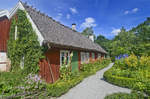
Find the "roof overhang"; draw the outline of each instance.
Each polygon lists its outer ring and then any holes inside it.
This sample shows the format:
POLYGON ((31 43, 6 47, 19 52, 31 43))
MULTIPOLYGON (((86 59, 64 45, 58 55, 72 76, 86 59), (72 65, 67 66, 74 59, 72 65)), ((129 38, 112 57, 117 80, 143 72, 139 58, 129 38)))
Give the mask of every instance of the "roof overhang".
POLYGON ((5 16, 9 18, 9 11, 7 10, 4 10, 0 11, 0 17, 1 17, 5 16))
POLYGON ((42 44, 45 44, 50 48, 48 49, 55 48, 68 50, 72 50, 83 51, 87 52, 85 51, 90 52, 95 52, 99 53, 108 54, 106 53, 101 51, 89 49, 86 49, 77 47, 65 45, 57 44, 53 42, 51 42, 44 40, 44 43, 42 44))

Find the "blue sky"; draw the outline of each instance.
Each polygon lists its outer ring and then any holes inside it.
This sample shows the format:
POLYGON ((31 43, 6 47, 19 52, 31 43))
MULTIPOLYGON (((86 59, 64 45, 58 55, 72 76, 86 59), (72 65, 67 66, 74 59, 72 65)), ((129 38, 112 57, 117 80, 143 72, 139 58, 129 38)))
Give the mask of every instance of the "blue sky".
MULTIPOLYGON (((99 34, 103 35, 108 38, 111 39, 119 32, 121 27, 123 26, 128 30, 146 20, 147 17, 150 17, 150 0, 23 0, 21 1, 25 1, 30 5, 47 14, 52 17, 56 20, 61 22, 61 23, 70 27, 72 23, 76 23, 77 25, 77 31, 81 32, 85 27, 92 26, 95 34, 97 37, 99 34)), ((2 0, 0 4, 0 9, 7 9, 9 10, 14 7, 18 0, 2 0)))

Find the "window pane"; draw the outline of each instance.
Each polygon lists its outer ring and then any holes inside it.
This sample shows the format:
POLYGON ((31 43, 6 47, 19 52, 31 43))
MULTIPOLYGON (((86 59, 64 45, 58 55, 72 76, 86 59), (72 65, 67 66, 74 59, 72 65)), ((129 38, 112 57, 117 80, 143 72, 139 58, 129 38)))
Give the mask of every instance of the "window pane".
POLYGON ((64 57, 61 57, 61 65, 65 64, 64 63, 64 57))

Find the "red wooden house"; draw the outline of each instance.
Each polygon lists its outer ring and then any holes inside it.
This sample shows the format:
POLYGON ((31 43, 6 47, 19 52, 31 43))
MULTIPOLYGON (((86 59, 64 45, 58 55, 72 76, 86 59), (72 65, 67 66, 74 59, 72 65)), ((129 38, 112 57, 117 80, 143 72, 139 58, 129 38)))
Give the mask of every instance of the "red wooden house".
MULTIPOLYGON (((59 77, 59 69, 62 64, 63 64, 65 57, 69 63, 71 51, 73 53, 71 65, 72 65, 72 71, 77 70, 80 68, 80 64, 87 62, 91 60, 96 60, 97 58, 104 57, 107 53, 102 47, 95 43, 91 40, 75 30, 75 24, 72 25, 72 29, 63 25, 49 17, 44 14, 43 14, 24 3, 20 2, 18 2, 18 3, 11 12, 0 15, 0 55, 2 51, 3 52, 7 53, 7 49, 6 47, 7 41, 9 38, 9 31, 11 19, 11 17, 15 15, 15 14, 18 9, 24 10, 28 13, 26 15, 32 25, 32 27, 36 33, 38 37, 38 40, 41 46, 45 45, 49 48, 45 54, 46 58, 46 60, 42 60, 40 63, 40 73, 42 77, 46 79, 47 82, 52 82, 56 81, 59 77)), ((89 37, 92 38, 92 36, 89 37)))

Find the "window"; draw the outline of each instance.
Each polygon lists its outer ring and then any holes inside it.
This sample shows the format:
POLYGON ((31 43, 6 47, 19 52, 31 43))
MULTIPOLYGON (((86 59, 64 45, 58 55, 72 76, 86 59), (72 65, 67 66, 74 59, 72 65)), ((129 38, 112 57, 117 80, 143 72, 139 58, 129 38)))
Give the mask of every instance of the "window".
POLYGON ((101 54, 99 52, 98 54, 98 58, 100 59, 101 58, 101 54))
POLYGON ((81 52, 81 63, 88 63, 89 61, 89 53, 87 52, 81 52))
POLYGON ((70 59, 70 52, 68 51, 60 51, 60 63, 61 67, 63 64, 67 65, 69 63, 70 59))
POLYGON ((85 57, 84 52, 81 52, 81 63, 84 63, 85 61, 85 57))
POLYGON ((92 53, 92 59, 95 59, 95 53, 92 53))
POLYGON ((87 51, 86 56, 86 62, 89 62, 89 53, 87 51))

